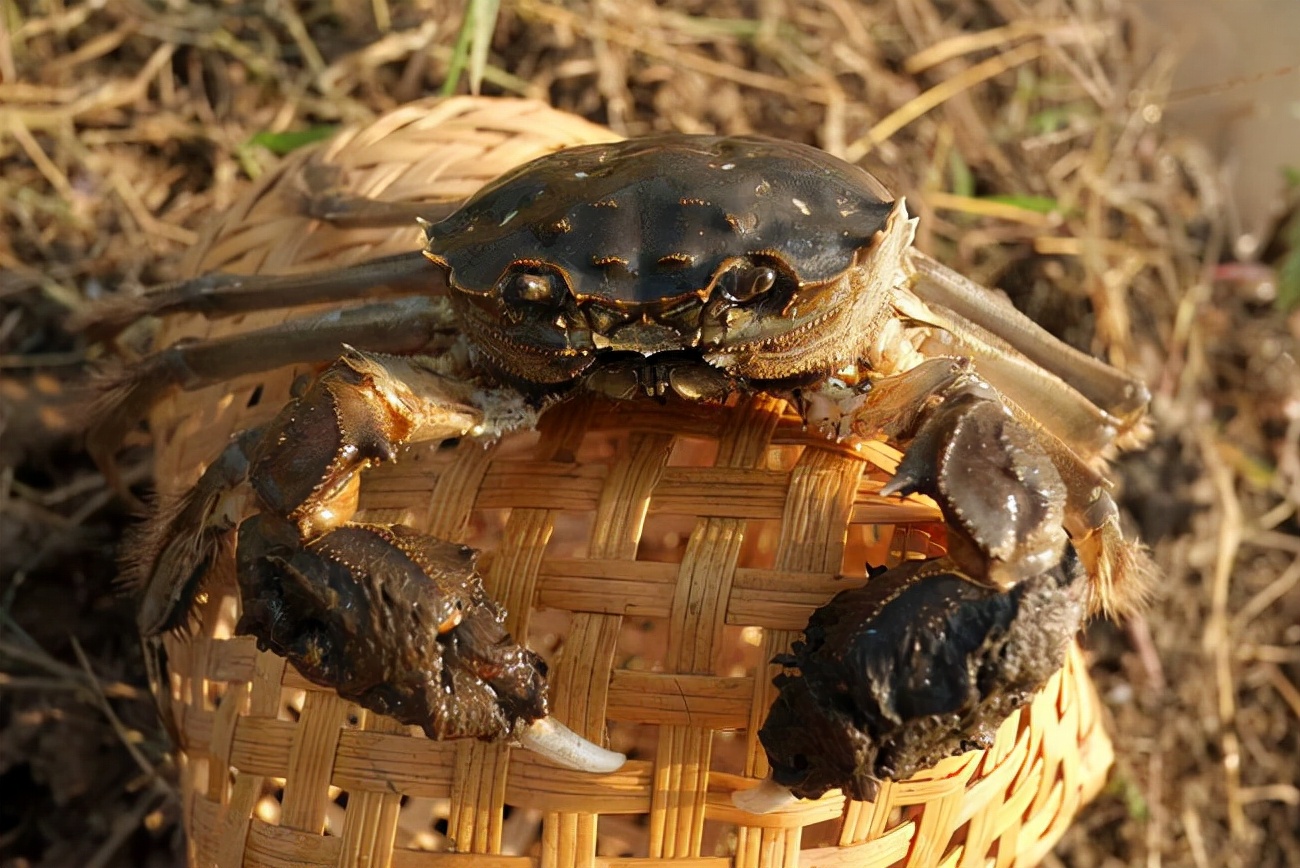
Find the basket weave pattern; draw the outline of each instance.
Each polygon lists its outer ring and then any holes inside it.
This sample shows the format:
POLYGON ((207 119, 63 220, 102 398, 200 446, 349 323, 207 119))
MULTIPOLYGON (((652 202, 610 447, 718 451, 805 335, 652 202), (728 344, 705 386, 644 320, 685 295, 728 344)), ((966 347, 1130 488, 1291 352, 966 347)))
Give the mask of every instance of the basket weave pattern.
MULTIPOLYGON (((510 628, 551 661, 552 711, 574 730, 632 755, 622 771, 600 777, 562 770, 524 751, 478 742, 437 743, 308 683, 281 659, 232 634, 238 608, 229 559, 219 564, 190 634, 167 638, 168 678, 161 698, 180 738, 192 864, 230 866, 344 865, 491 868, 585 865, 765 866, 1028 865, 1038 861, 1104 780, 1112 749, 1098 721, 1095 693, 1076 650, 1034 703, 1006 721, 992 750, 955 757, 910 780, 883 786, 876 802, 848 802, 835 792, 771 815, 753 816, 731 807, 730 795, 767 771, 755 734, 773 698, 771 657, 788 649, 813 609, 865 574, 864 565, 935 553, 943 531, 932 503, 878 496, 899 455, 884 443, 853 450, 807 433, 782 402, 758 395, 718 406, 582 398, 546 412, 538 429, 491 444, 418 445, 363 479, 363 519, 404 523, 484 550, 479 565, 489 590, 510 612, 510 628)), ((301 216, 294 204, 311 167, 332 166, 350 193, 398 201, 464 196, 510 166, 565 145, 613 138, 607 131, 531 102, 459 99, 408 106, 285 165, 210 227, 187 261, 188 271, 302 271, 414 248, 416 230, 340 229, 301 216)), ((302 370, 282 370, 172 397, 153 416, 160 490, 181 492, 224 446, 230 434, 273 416, 302 370)), ((163 338, 210 337, 264 327, 299 313, 273 312, 211 322, 172 317, 163 338)))

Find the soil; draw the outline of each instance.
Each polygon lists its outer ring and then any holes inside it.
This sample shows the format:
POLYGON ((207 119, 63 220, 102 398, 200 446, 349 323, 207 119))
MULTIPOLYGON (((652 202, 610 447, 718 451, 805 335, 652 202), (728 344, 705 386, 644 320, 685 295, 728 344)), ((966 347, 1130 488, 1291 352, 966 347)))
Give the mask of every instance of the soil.
MULTIPOLYGON (((1083 866, 1283 866, 1300 864, 1300 381, 1295 356, 1300 314, 1286 288, 1300 236, 1296 195, 1277 174, 1274 217, 1242 229, 1224 167, 1241 164, 1240 147, 1224 136, 1205 144, 1164 126, 1179 43, 1122 0, 771 0, 767 3, 613 0, 577 4, 515 0, 504 4, 487 49, 482 91, 535 96, 631 135, 657 131, 762 133, 814 143, 876 169, 922 216, 921 245, 977 280, 1003 288, 1014 302, 1063 338, 1140 374, 1152 385, 1153 436, 1147 447, 1121 457, 1116 474, 1129 528, 1152 547, 1163 577, 1145 616, 1093 624, 1087 636, 1092 672, 1106 704, 1119 757, 1108 790, 1083 812, 1047 864, 1083 866)), ((453 74, 461 10, 435 0, 377 0, 372 4, 101 1, 0 4, 0 450, 0 865, 182 865, 183 850, 166 736, 156 721, 128 598, 114 592, 118 543, 133 517, 80 447, 88 371, 108 356, 133 352, 142 328, 109 346, 67 328, 68 316, 102 295, 163 281, 208 215, 222 209, 299 138, 311 138, 442 88, 464 92, 466 77, 453 74)), ((142 434, 122 457, 126 480, 148 491, 148 447, 142 434)), ((1177 110, 1200 98, 1184 91, 1177 110)))

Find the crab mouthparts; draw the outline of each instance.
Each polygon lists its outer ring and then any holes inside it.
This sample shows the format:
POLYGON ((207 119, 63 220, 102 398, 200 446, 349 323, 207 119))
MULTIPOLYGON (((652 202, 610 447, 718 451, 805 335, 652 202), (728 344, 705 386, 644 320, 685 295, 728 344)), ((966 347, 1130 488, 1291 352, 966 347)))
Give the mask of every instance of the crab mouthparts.
POLYGON ((654 320, 647 315, 642 318, 614 330, 608 335, 592 332, 592 341, 597 350, 605 350, 635 352, 647 357, 663 352, 694 347, 698 343, 699 330, 695 329, 693 334, 684 334, 681 330, 654 320))

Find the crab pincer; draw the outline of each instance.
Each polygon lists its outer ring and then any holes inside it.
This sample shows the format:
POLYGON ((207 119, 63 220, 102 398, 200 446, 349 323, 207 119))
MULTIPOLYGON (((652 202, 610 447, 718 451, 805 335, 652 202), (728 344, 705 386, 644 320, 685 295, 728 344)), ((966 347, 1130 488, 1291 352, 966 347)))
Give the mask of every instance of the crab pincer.
POLYGON ((1086 575, 1072 550, 1045 573, 1002 591, 975 580, 949 559, 910 562, 877 575, 863 587, 842 592, 810 618, 803 641, 775 661, 787 669, 775 679, 780 692, 759 735, 773 767, 768 784, 735 794, 736 805, 756 813, 775 810, 794 798, 817 798, 833 787, 858 800, 874 799, 881 780, 902 780, 950 756, 991 746, 996 729, 1012 711, 1024 705, 1063 664, 1067 649, 1086 615, 1086 575))
POLYGON ((149 636, 180 623, 224 537, 236 529, 236 572, 243 611, 235 632, 255 637, 260 648, 287 658, 303 676, 371 710, 420 727, 433 739, 471 738, 513 740, 557 762, 583 771, 606 772, 619 768, 625 757, 584 740, 549 716, 545 661, 510 636, 503 611, 487 594, 475 565, 476 551, 405 527, 352 521, 360 472, 392 457, 407 441, 463 435, 484 425, 486 413, 459 400, 466 394, 415 359, 386 358, 349 351, 265 427, 237 438, 204 475, 180 509, 159 515, 154 555, 140 560, 141 581, 155 591, 141 614, 141 630, 149 636))

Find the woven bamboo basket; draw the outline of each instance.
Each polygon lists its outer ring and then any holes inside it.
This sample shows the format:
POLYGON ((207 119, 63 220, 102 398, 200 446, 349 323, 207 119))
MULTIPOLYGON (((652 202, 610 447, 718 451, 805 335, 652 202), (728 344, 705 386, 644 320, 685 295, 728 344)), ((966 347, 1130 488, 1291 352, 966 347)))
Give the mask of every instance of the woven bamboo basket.
MULTIPOLYGON (((883 785, 875 802, 849 802, 837 792, 760 817, 734 809, 730 797, 767 773, 756 732, 773 697, 771 657, 788 649, 812 611, 850 583, 866 581, 864 566, 935 553, 943 531, 932 503, 878 496, 899 455, 884 443, 853 450, 806 433, 781 401, 758 397, 720 406, 574 399, 545 413, 538 430, 496 442, 420 446, 365 476, 361 503, 367 520, 402 522, 480 548, 486 587, 508 608, 511 630, 550 661, 553 712, 572 728, 631 756, 622 771, 600 777, 561 770, 524 751, 473 741, 438 743, 310 684, 283 661, 232 633, 239 608, 230 563, 219 564, 187 634, 168 637, 159 700, 177 736, 191 864, 198 866, 400 866, 404 868, 570 866, 1007 866, 1036 864, 1101 785, 1113 756, 1078 649, 1035 701, 1005 722, 992 749, 954 757, 908 781, 883 785)), ((460 98, 415 103, 288 161, 210 226, 187 258, 187 269, 289 273, 415 248, 418 229, 343 229, 301 216, 302 180, 325 165, 356 195, 401 202, 466 195, 505 169, 563 146, 614 138, 609 131, 532 102, 460 98)), ((159 488, 165 495, 186 489, 235 432, 268 419, 286 400, 299 370, 279 370, 168 398, 153 414, 159 488)), ((272 324, 297 313, 280 311, 207 322, 192 316, 170 317, 161 340, 224 335, 272 324)))

